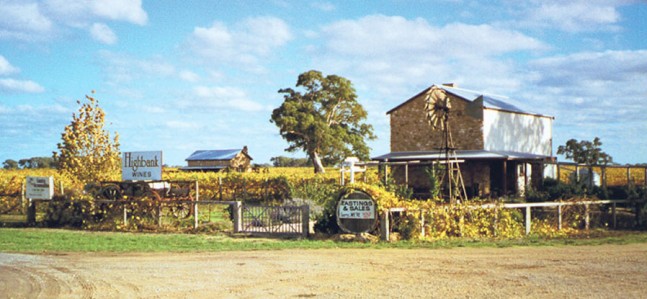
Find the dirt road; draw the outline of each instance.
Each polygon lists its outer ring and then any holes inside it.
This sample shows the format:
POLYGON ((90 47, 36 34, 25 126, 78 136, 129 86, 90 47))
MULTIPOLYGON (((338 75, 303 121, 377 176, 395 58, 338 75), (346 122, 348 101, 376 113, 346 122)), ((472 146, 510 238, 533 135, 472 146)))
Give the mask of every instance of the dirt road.
POLYGON ((492 298, 528 297, 563 298, 581 297, 586 298, 647 298, 647 244, 578 246, 566 247, 466 248, 432 250, 358 249, 259 251, 210 253, 123 254, 90 253, 86 254, 32 255, 0 253, 0 297, 17 298, 49 298, 54 297, 77 298, 165 298, 169 297, 216 298, 316 297, 321 298, 377 297, 492 298))

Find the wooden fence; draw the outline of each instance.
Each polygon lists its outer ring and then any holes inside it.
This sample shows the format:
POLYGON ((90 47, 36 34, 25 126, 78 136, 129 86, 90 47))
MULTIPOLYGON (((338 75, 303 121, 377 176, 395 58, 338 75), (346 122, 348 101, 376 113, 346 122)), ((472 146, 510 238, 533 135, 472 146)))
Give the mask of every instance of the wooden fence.
MULTIPOLYGON (((204 221, 201 214, 208 214, 200 206, 227 206, 231 213, 233 232, 261 236, 282 236, 309 237, 310 228, 309 206, 273 206, 247 205, 239 201, 220 201, 206 200, 202 201, 180 200, 157 201, 149 202, 149 206, 142 208, 142 201, 134 200, 94 200, 96 206, 106 205, 111 212, 119 211, 120 215, 118 219, 124 226, 128 225, 134 215, 150 218, 154 224, 161 227, 164 218, 174 218, 178 220, 190 220, 194 229, 198 229, 204 221), (163 210, 173 209, 179 207, 190 209, 187 213, 175 214, 163 213, 163 210)), ((52 203, 52 200, 29 200, 26 215, 25 225, 35 225, 38 206, 52 203)), ((55 202, 64 205, 71 205, 78 202, 67 200, 55 202)))
MULTIPOLYGON (((618 204, 623 204, 633 206, 635 217, 635 223, 641 224, 641 205, 645 203, 644 201, 621 200, 592 200, 590 201, 568 202, 555 202, 523 203, 487 204, 468 206, 469 209, 524 209, 524 220, 525 234, 529 235, 531 231, 532 221, 532 208, 544 208, 549 207, 556 208, 557 224, 558 231, 562 229, 562 209, 566 206, 584 206, 584 224, 587 231, 590 227, 590 214, 591 216, 590 206, 595 205, 611 205, 612 228, 617 228, 617 214, 618 204)), ((391 214, 396 213, 402 213, 408 210, 404 208, 392 208, 381 214, 381 226, 380 231, 382 240, 390 240, 391 224, 391 214)), ((425 218, 425 213, 421 213, 421 227, 420 231, 423 238, 426 234, 424 228, 426 223, 433 221, 433 219, 425 218)), ((497 217, 494 217, 492 226, 497 227, 497 217)))

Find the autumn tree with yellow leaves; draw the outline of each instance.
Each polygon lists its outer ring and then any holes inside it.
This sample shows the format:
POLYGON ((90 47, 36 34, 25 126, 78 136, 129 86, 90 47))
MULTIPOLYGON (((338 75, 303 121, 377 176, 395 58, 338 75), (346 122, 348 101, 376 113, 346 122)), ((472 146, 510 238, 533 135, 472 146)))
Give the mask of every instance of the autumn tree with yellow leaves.
POLYGON ((104 129, 105 113, 99 105, 99 101, 92 96, 85 95, 87 102, 76 101, 80 107, 77 113, 73 113, 71 123, 65 127, 62 137, 62 142, 57 144, 59 152, 53 152, 53 157, 58 163, 58 169, 63 173, 75 179, 80 183, 98 182, 108 180, 113 180, 119 176, 120 162, 119 137, 116 131, 112 139, 110 133, 104 129))

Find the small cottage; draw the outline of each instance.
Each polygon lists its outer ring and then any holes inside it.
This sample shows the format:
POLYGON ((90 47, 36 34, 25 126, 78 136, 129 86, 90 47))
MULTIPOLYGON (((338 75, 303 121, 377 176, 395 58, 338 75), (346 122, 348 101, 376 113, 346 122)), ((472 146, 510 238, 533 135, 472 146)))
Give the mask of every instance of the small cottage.
POLYGON ((180 169, 184 171, 219 171, 227 169, 242 172, 246 172, 250 170, 252 157, 249 156, 247 147, 246 146, 241 149, 208 150, 200 150, 196 151, 187 158, 185 159, 189 165, 180 169))
POLYGON ((443 158, 442 144, 444 139, 442 131, 434 131, 428 123, 425 113, 425 95, 433 88, 442 88, 451 99, 451 110, 449 119, 451 135, 456 149, 456 158, 462 161, 460 165, 462 175, 469 196, 493 197, 511 194, 522 195, 527 188, 541 184, 545 162, 554 160, 552 153, 552 127, 553 117, 527 111, 507 103, 505 97, 459 88, 452 84, 447 85, 433 85, 414 96, 387 112, 390 117, 391 138, 390 143, 391 152, 372 159, 391 166, 394 179, 399 183, 406 184, 413 188, 415 193, 426 193, 430 186, 429 180, 425 171, 433 162, 443 158))

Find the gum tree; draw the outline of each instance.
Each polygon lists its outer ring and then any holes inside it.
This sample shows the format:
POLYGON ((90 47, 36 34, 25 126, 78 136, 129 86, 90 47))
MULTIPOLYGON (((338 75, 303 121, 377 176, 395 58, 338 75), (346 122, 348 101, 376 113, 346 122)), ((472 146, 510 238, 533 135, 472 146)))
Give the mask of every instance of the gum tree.
POLYGON ((375 139, 372 126, 364 123, 367 113, 357 101, 356 93, 351 83, 348 79, 335 75, 324 76, 320 71, 310 70, 299 75, 296 85, 300 90, 290 88, 280 89, 278 92, 284 95, 284 101, 281 106, 273 110, 270 122, 275 123, 279 129, 281 136, 290 144, 286 151, 293 152, 299 150, 303 150, 313 162, 315 174, 325 172, 322 160, 332 164, 340 162, 345 157, 353 155, 366 160, 369 155, 369 147, 365 144, 365 139, 375 139))

